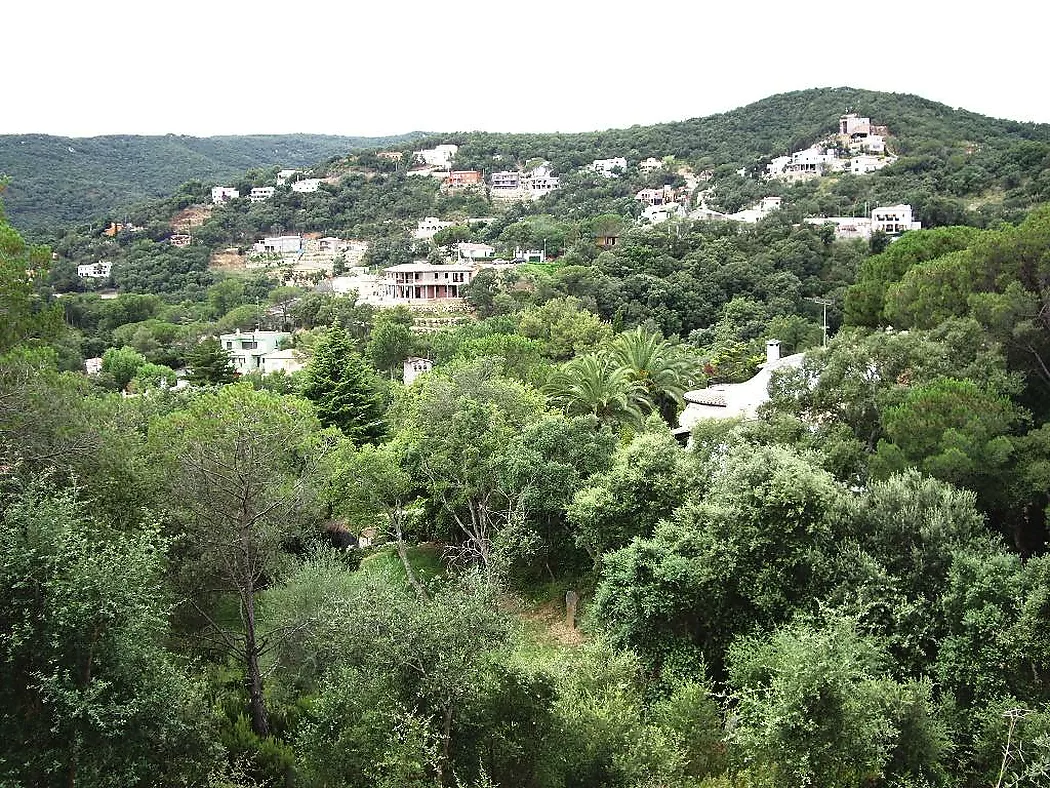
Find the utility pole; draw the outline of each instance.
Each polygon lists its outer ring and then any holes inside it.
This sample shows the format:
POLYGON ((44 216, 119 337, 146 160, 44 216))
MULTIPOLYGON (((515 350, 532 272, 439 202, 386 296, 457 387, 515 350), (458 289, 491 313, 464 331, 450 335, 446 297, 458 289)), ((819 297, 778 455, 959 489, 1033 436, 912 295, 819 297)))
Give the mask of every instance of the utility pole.
POLYGON ((828 336, 827 307, 833 303, 832 300, 816 297, 809 297, 805 299, 823 307, 823 322, 822 326, 823 330, 823 341, 822 343, 826 348, 828 336))

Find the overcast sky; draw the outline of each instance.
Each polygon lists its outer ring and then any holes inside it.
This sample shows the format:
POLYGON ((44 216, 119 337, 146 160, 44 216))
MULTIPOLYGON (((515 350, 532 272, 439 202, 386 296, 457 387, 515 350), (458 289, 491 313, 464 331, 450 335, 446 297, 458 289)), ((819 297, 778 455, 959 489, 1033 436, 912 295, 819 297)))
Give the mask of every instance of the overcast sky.
POLYGON ((890 4, 692 0, 633 3, 565 0, 386 2, 300 0, 280 3, 185 0, 181 2, 10 0, 3 10, 2 58, 4 77, 0 132, 88 136, 114 133, 207 135, 298 132, 377 136, 417 130, 581 131, 685 119, 729 110, 777 93, 814 87, 846 86, 910 93, 991 116, 1050 123, 1050 92, 1045 83, 1049 7, 1036 0, 1000 0, 992 5, 940 0, 890 4))

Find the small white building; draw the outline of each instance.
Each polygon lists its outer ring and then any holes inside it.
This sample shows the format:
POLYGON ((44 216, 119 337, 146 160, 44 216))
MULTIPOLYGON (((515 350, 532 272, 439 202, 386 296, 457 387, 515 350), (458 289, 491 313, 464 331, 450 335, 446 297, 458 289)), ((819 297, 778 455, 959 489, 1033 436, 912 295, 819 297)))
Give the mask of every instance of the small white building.
POLYGON ((302 193, 313 193, 318 191, 321 179, 311 178, 309 179, 301 179, 292 183, 291 188, 293 192, 302 193))
POLYGON ((450 169, 452 161, 458 151, 458 146, 454 144, 440 144, 431 149, 417 151, 413 154, 417 160, 426 165, 443 169, 450 169))
POLYGON ((254 203, 271 199, 275 193, 275 187, 270 186, 266 187, 252 187, 249 197, 250 201, 254 203))
POLYGON ((907 231, 921 229, 921 223, 912 220, 912 207, 906 203, 892 206, 884 206, 873 209, 871 215, 871 224, 872 232, 882 232, 888 235, 895 236, 907 231))
POLYGON ((429 359, 416 357, 405 358, 403 369, 403 380, 405 385, 409 386, 421 375, 432 370, 433 366, 433 362, 429 359))
POLYGON ((841 116, 839 122, 839 135, 848 138, 861 137, 865 137, 871 134, 871 127, 870 118, 864 117, 860 117, 854 113, 850 113, 841 116))
POLYGON ((834 152, 828 152, 823 146, 815 145, 791 155, 791 160, 784 165, 780 177, 790 182, 810 179, 819 177, 833 168, 837 158, 834 152))
POLYGON ((680 427, 691 429, 699 420, 708 418, 723 419, 737 418, 754 419, 760 406, 769 400, 768 386, 774 370, 800 366, 805 354, 801 353, 781 358, 779 341, 770 339, 767 343, 767 359, 755 376, 741 384, 718 384, 702 389, 686 392, 684 396, 686 406, 679 418, 680 427))
POLYGON ((343 276, 333 277, 330 281, 332 292, 341 296, 355 295, 357 303, 381 306, 389 303, 386 294, 386 280, 375 275, 368 273, 366 269, 358 269, 353 272, 343 276))
POLYGON ((281 169, 276 176, 276 181, 277 185, 283 185, 289 181, 293 177, 301 171, 294 169, 281 169))
POLYGON ((94 264, 78 265, 77 271, 79 278, 104 279, 110 276, 112 269, 112 263, 108 261, 100 261, 94 264))
POLYGON ((647 174, 659 170, 663 168, 663 161, 654 157, 649 157, 639 163, 638 168, 641 172, 647 174))
POLYGON ((84 365, 86 374, 89 375, 96 375, 101 373, 102 369, 102 359, 98 356, 93 358, 85 359, 84 365))
POLYGON ((702 221, 728 221, 730 217, 726 214, 713 210, 702 204, 689 214, 690 219, 702 221))
POLYGON ((259 371, 265 374, 280 372, 291 374, 302 370, 305 366, 304 362, 295 350, 287 349, 283 350, 275 350, 264 355, 260 358, 259 371))
POLYGON ((592 164, 592 169, 597 173, 607 178, 616 177, 620 174, 626 172, 628 164, 626 158, 622 157, 615 157, 610 159, 594 160, 592 164))
POLYGON ((640 219, 640 223, 647 223, 653 225, 662 223, 672 219, 686 218, 686 208, 679 203, 673 202, 660 205, 650 205, 645 208, 640 219))
POLYGON ((766 217, 775 210, 779 210, 782 204, 782 197, 769 196, 761 199, 759 202, 743 210, 733 214, 728 215, 728 219, 735 221, 754 224, 758 222, 766 217))
POLYGON ((454 222, 441 220, 437 217, 426 217, 418 220, 417 227, 412 233, 413 237, 417 240, 432 240, 435 234, 441 230, 453 226, 454 222))
POLYGON ((808 224, 816 226, 822 226, 826 224, 834 224, 835 238, 843 240, 868 240, 871 235, 871 220, 867 217, 807 217, 803 220, 808 224))
POLYGON ((290 338, 290 334, 286 332, 260 330, 245 332, 238 331, 220 335, 219 340, 222 347, 229 354, 234 372, 240 374, 247 374, 261 369, 263 357, 277 350, 281 342, 290 338))
POLYGON ((214 186, 211 191, 213 204, 221 204, 230 200, 239 198, 240 194, 239 190, 233 187, 221 186, 214 186))
POLYGON ((535 200, 559 188, 560 179, 553 175, 548 161, 536 166, 524 173, 521 182, 522 187, 530 193, 531 198, 535 200))
POLYGON ((456 248, 459 261, 473 261, 490 260, 495 258, 496 251, 495 247, 486 244, 466 242, 459 242, 456 248))
POLYGON ((895 162, 897 157, 869 155, 862 154, 849 158, 848 171, 854 174, 865 174, 877 171, 895 162))
POLYGON ((515 249, 513 262, 518 263, 529 263, 544 264, 546 261, 546 254, 545 249, 523 249, 517 246, 515 249))
POLYGON ((672 186, 665 186, 661 188, 645 188, 636 193, 635 198, 637 201, 650 206, 659 206, 676 201, 678 196, 677 192, 672 186))
POLYGON ((780 156, 774 158, 770 163, 766 165, 766 174, 767 178, 776 178, 782 175, 786 167, 792 160, 792 156, 780 156))
POLYGON ((253 251, 262 254, 295 254, 303 251, 303 240, 301 236, 297 235, 285 236, 267 237, 258 242, 253 245, 253 251))

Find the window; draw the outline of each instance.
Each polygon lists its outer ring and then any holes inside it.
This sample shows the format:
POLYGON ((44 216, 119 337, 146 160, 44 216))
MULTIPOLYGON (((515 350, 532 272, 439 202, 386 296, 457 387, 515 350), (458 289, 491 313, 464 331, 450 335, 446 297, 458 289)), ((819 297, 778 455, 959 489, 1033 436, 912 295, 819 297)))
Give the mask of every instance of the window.
POLYGON ((241 349, 246 350, 252 350, 256 349, 258 345, 256 341, 242 340, 241 345, 241 349))

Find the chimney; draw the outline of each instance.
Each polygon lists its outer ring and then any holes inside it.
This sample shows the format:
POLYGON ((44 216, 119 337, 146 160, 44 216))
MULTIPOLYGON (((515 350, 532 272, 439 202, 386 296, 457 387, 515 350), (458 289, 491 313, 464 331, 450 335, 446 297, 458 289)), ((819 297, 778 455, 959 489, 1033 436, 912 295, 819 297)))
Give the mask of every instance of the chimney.
POLYGON ((772 364, 780 359, 780 341, 775 339, 767 340, 766 347, 766 364, 772 364))

